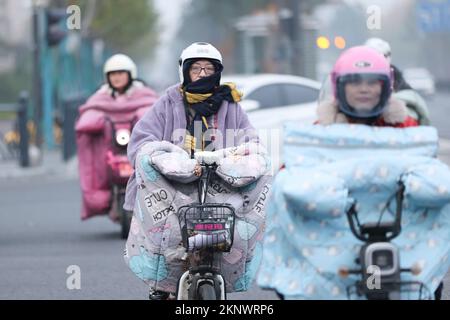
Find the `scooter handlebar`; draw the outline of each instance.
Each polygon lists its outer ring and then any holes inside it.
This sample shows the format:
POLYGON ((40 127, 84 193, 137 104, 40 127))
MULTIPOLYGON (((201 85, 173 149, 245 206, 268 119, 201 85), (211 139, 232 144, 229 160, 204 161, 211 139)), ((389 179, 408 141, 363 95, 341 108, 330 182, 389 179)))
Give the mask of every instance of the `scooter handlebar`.
POLYGON ((199 164, 204 165, 211 165, 218 164, 221 158, 216 152, 208 151, 199 151, 194 154, 194 158, 196 159, 199 164))

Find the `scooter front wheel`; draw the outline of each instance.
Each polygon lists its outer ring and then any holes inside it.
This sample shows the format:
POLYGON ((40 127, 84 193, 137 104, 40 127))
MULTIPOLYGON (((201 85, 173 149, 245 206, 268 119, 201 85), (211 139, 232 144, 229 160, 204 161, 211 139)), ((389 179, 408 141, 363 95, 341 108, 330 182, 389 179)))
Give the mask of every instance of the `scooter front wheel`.
POLYGON ((276 295, 277 295, 280 300, 285 300, 285 299, 284 295, 275 290, 276 295))
POLYGON ((122 239, 127 239, 128 237, 129 232, 131 223, 132 216, 131 212, 130 212, 123 210, 121 216, 121 235, 122 239))
POLYGON ((201 300, 217 300, 216 293, 214 286, 211 283, 205 282, 198 287, 198 299, 201 300))
POLYGON ((127 239, 128 237, 129 232, 132 218, 132 212, 126 211, 123 207, 125 199, 124 195, 120 195, 118 203, 119 203, 120 218, 121 228, 121 238, 123 239, 127 239))

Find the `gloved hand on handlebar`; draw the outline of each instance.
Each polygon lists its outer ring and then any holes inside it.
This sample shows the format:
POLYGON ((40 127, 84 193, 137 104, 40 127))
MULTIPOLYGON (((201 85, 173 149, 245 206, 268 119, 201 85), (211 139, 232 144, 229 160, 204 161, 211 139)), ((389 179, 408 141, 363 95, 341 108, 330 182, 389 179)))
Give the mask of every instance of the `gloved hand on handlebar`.
POLYGON ((209 165, 218 164, 221 158, 223 158, 219 152, 215 151, 199 151, 194 154, 194 157, 200 165, 202 164, 209 165))
POLYGON ((194 169, 194 175, 198 177, 200 177, 202 173, 202 165, 209 165, 218 164, 220 159, 218 153, 210 151, 199 151, 194 154, 194 157, 197 162, 197 164, 194 169))
POLYGON ((201 174, 201 167, 198 165, 203 162, 206 164, 217 164, 216 174, 227 183, 233 187, 242 187, 255 181, 265 174, 269 174, 270 170, 270 164, 266 155, 266 151, 259 144, 253 143, 248 143, 235 147, 223 149, 215 151, 205 151, 199 152, 194 155, 195 159, 191 159, 187 152, 181 148, 167 141, 157 141, 146 144, 141 151, 149 156, 149 161, 151 165, 163 175, 169 179, 183 183, 190 183, 196 180, 201 174))
MULTIPOLYGON (((211 164, 216 163, 218 167, 216 170, 217 175, 233 187, 241 187, 249 184, 255 181, 265 174, 269 174, 269 162, 266 156, 266 150, 260 145, 256 143, 247 143, 236 147, 228 148, 215 151, 203 151, 195 154, 195 159, 200 163, 211 164)), ((201 171, 197 172, 200 176, 201 171)))
POLYGON ((159 141, 157 142, 151 142, 145 146, 145 153, 149 154, 149 162, 155 169, 167 178, 182 183, 189 183, 196 180, 198 177, 193 173, 197 163, 196 159, 191 159, 187 152, 181 148, 167 141, 159 141))

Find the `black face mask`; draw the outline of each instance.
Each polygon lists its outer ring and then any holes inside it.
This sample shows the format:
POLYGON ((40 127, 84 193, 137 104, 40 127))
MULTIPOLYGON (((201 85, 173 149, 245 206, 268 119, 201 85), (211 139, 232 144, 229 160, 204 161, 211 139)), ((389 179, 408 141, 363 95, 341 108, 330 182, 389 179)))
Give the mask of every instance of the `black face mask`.
POLYGON ((215 69, 215 73, 209 76, 200 79, 194 82, 191 81, 189 73, 190 68, 192 64, 198 61, 204 59, 188 59, 184 62, 183 69, 183 76, 184 80, 183 85, 186 91, 192 93, 211 93, 214 88, 220 85, 221 72, 223 71, 223 66, 219 61, 210 59, 205 59, 212 63, 215 69))
POLYGON ((220 85, 221 72, 216 72, 216 73, 198 80, 197 81, 188 83, 184 88, 186 92, 200 94, 212 93, 216 87, 220 85))

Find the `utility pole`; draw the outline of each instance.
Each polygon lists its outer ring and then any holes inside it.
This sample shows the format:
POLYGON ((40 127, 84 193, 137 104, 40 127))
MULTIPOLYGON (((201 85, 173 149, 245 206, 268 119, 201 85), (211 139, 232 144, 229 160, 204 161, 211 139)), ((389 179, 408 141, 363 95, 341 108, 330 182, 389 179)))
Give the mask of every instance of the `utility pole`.
POLYGON ((300 17, 301 1, 295 0, 289 0, 289 6, 292 13, 291 41, 292 45, 293 52, 292 59, 292 69, 295 75, 304 75, 304 67, 303 65, 304 61, 302 56, 301 45, 301 24, 300 17))
POLYGON ((52 58, 52 52, 51 48, 57 46, 66 37, 67 33, 65 29, 62 25, 63 19, 68 15, 64 9, 48 8, 34 5, 33 10, 33 60, 34 64, 33 87, 33 94, 35 106, 34 114, 35 122, 37 129, 37 144, 41 150, 44 141, 47 148, 51 149, 55 146, 53 133, 54 101, 54 85, 53 74, 54 62, 52 58))
POLYGON ((289 63, 290 69, 292 74, 299 75, 303 75, 304 71, 303 65, 304 61, 302 57, 301 48, 301 23, 300 19, 301 7, 301 1, 297 0, 285 0, 283 1, 279 0, 279 4, 282 9, 288 11, 282 19, 284 20, 283 25, 284 25, 283 29, 289 40, 290 46, 290 59, 289 63))
POLYGON ((315 67, 317 62, 314 44, 316 26, 310 16, 307 15, 307 11, 319 4, 320 1, 313 2, 308 0, 286 0, 287 6, 292 15, 290 23, 289 22, 288 33, 292 50, 292 55, 290 63, 292 72, 294 74, 314 79, 316 75, 315 67))
POLYGON ((40 18, 41 14, 40 12, 42 9, 33 4, 33 87, 32 91, 33 99, 34 112, 33 113, 34 123, 36 127, 36 144, 39 149, 43 148, 42 147, 42 104, 42 90, 41 63, 40 59, 41 55, 41 51, 40 44, 42 40, 42 35, 40 25, 40 18))

